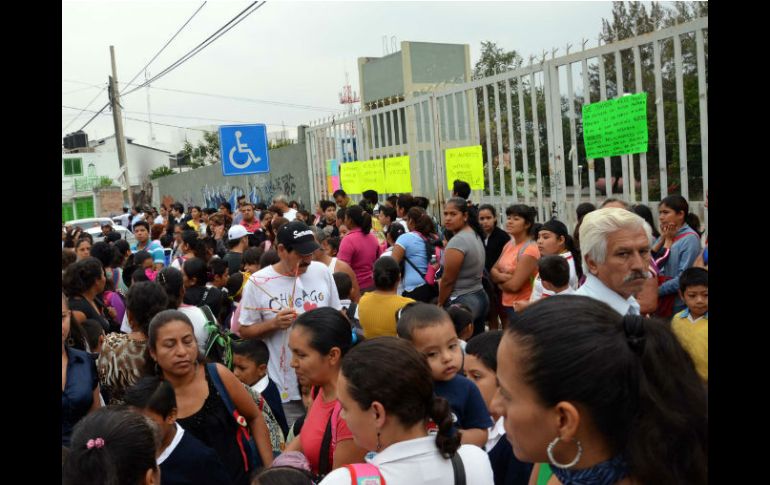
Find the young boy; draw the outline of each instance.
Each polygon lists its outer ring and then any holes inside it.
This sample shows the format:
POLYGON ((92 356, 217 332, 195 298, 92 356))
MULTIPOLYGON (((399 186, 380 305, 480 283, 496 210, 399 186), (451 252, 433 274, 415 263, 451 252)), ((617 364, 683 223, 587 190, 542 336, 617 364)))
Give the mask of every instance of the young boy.
POLYGON ((504 331, 496 330, 486 332, 471 338, 466 347, 465 366, 465 373, 470 380, 475 383, 479 390, 490 414, 495 423, 489 430, 488 439, 485 448, 492 466, 495 485, 524 485, 528 484, 533 464, 521 462, 514 456, 510 442, 505 437, 505 430, 503 422, 503 417, 493 410, 492 402, 498 388, 496 375, 497 363, 497 351, 504 331))
POLYGON ((487 441, 488 430, 493 424, 478 388, 467 378, 458 374, 462 365, 462 353, 452 321, 446 311, 435 305, 420 302, 411 304, 401 310, 397 326, 398 336, 411 342, 426 358, 431 369, 436 395, 443 397, 450 403, 454 425, 462 432, 461 439, 462 444, 473 444, 482 448, 487 441))
POLYGON ((359 320, 358 304, 351 301, 350 296, 352 289, 352 280, 348 274, 343 272, 334 272, 333 278, 338 291, 341 307, 341 312, 347 317, 356 333, 360 339, 364 339, 364 331, 359 320))
MULTIPOLYGON (((574 290, 569 285, 570 270, 568 261, 563 257, 559 255, 542 256, 538 261, 538 269, 543 288, 543 292, 540 299, 553 296, 574 294, 574 290)), ((524 311, 526 308, 537 300, 525 300, 514 302, 514 309, 518 312, 524 311)))
POLYGON ((473 335, 473 317, 472 312, 468 306, 463 304, 452 304, 447 311, 451 318, 463 352, 465 352, 468 339, 470 339, 473 335))
POLYGON ((561 295, 575 294, 569 285, 570 272, 569 263, 565 258, 559 255, 543 256, 538 261, 539 275, 540 275, 544 290, 543 297, 561 295))
POLYGON ((288 433, 288 426, 277 385, 267 376, 267 365, 269 358, 269 352, 267 346, 263 341, 256 339, 248 339, 232 343, 233 358, 233 372, 238 379, 264 397, 270 408, 273 412, 284 436, 288 433))
POLYGON ((671 321, 672 329, 677 336, 680 342, 693 359, 697 371, 704 382, 708 383, 708 271, 702 268, 692 267, 683 271, 679 278, 679 294, 687 308, 674 316, 671 321))
MULTIPOLYGON (((185 431, 177 422, 177 406, 174 389, 168 382, 156 376, 145 376, 128 389, 124 397, 125 402, 134 411, 144 415, 157 424, 161 434, 161 452, 157 460, 163 479, 164 485, 197 484, 223 485, 232 483, 232 479, 215 451, 207 446, 190 433, 185 431)), ((110 445, 105 442, 105 447, 110 445)))

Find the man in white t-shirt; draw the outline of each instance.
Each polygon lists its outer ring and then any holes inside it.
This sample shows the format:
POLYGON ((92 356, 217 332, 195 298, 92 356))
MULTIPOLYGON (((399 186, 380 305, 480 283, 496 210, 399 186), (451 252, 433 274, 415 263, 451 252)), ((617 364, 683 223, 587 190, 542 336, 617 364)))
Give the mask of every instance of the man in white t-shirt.
POLYGON ((273 205, 277 206, 283 213, 283 217, 287 219, 290 222, 295 220, 297 212, 296 209, 290 208, 288 204, 288 200, 286 196, 282 195, 278 195, 273 198, 273 205))
POLYGON ((278 263, 264 268, 251 276, 243 291, 243 295, 240 305, 240 334, 242 338, 259 338, 265 342, 269 350, 268 374, 278 387, 289 426, 304 413, 295 372, 290 366, 292 355, 288 345, 289 328, 298 315, 319 307, 341 308, 339 297, 332 275, 324 264, 312 261, 313 253, 320 247, 315 240, 312 232, 304 222, 294 221, 283 226, 277 235, 276 249, 280 258, 278 263))

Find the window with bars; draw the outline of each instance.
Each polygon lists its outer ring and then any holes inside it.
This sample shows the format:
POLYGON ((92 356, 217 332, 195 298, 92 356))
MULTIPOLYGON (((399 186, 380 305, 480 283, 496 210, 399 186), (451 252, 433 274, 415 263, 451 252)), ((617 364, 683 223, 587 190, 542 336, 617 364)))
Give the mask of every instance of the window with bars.
POLYGON ((64 172, 65 176, 83 175, 82 164, 82 158, 63 158, 64 172))

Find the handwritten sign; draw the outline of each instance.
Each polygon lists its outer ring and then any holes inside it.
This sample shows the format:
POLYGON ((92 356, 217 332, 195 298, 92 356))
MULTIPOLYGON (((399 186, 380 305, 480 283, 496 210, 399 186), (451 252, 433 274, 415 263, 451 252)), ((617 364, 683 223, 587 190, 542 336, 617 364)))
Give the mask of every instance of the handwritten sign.
POLYGON ((629 154, 648 152, 647 106, 647 93, 639 93, 601 102, 589 104, 582 107, 584 144, 587 158, 591 159, 629 154))
POLYGON ((362 192, 359 185, 360 179, 360 172, 361 166, 360 162, 348 162, 340 165, 340 183, 345 191, 350 194, 358 194, 362 192))
POLYGON ((482 148, 481 145, 472 146, 449 149, 445 150, 447 183, 448 189, 452 191, 453 182, 458 179, 468 182, 473 190, 484 189, 484 182, 482 148))
POLYGON ((388 158, 384 160, 385 178, 385 188, 384 192, 389 193, 412 193, 410 159, 409 155, 405 156, 388 158))
POLYGON ((374 190, 380 193, 386 192, 385 187, 385 176, 383 162, 382 158, 373 160, 358 162, 361 166, 359 174, 359 180, 358 185, 361 191, 374 190))

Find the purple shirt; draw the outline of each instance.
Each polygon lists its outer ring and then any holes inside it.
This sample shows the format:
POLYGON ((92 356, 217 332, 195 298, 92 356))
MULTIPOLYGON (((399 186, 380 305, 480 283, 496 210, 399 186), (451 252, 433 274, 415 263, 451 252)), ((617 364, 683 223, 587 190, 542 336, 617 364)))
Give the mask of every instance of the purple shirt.
POLYGON ((364 235, 360 227, 352 230, 341 240, 340 247, 337 257, 351 266, 356 276, 360 288, 363 289, 374 287, 373 273, 373 264, 382 252, 375 234, 371 233, 364 235))

